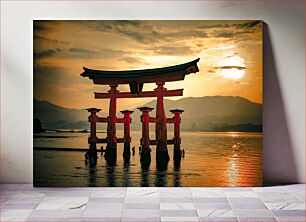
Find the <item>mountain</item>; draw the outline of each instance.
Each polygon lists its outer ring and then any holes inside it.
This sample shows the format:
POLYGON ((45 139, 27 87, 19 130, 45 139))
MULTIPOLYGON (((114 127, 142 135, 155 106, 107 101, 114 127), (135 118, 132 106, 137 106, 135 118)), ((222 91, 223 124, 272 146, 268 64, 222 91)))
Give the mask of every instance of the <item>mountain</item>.
MULTIPOLYGON (((85 129, 89 126, 88 122, 88 118, 89 114, 86 110, 82 109, 71 109, 59 106, 54 104, 47 101, 41 101, 34 99, 34 119, 38 119, 41 121, 43 128, 60 129, 85 129)), ((102 115, 106 115, 104 112, 102 115)))
MULTIPOLYGON (((242 97, 224 96, 207 96, 203 97, 189 97, 180 99, 176 101, 164 99, 165 110, 167 117, 172 117, 172 114, 168 111, 176 108, 185 110, 181 117, 182 121, 181 126, 182 130, 188 130, 213 131, 219 127, 229 126, 234 125, 243 124, 262 125, 262 105, 257 103, 252 102, 242 97)), ((144 105, 151 107, 156 107, 156 99, 144 105)), ((140 115, 139 110, 135 109, 133 115, 134 117, 140 115)), ((150 112, 150 116, 155 116, 155 111, 150 112)))
MULTIPOLYGON (((172 117, 172 114, 168 110, 176 108, 183 109, 182 119, 181 130, 196 131, 218 131, 221 129, 243 129, 260 129, 260 125, 262 124, 262 105, 257 103, 252 102, 242 97, 226 96, 207 96, 203 97, 193 97, 183 98, 175 101, 166 99, 164 100, 165 110, 167 117, 172 117), (236 127, 240 125, 244 125, 248 127, 236 127)), ((88 113, 86 110, 76 109, 69 109, 55 105, 49 102, 34 100, 34 117, 40 119, 44 128, 82 129, 86 129, 89 125, 87 121, 88 113)), ((136 107, 132 116, 132 130, 139 130, 141 126, 140 119, 141 114, 136 107)), ((156 108, 156 100, 152 100, 152 101, 143 105, 156 108)), ((99 124, 100 129, 105 129, 105 124, 99 124)), ((149 115, 155 117, 155 109, 149 115)), ((122 129, 122 124, 118 124, 118 129, 122 129)), ((100 113, 101 116, 107 116, 107 113, 100 113)), ((123 115, 119 112, 116 116, 120 117, 123 115)))

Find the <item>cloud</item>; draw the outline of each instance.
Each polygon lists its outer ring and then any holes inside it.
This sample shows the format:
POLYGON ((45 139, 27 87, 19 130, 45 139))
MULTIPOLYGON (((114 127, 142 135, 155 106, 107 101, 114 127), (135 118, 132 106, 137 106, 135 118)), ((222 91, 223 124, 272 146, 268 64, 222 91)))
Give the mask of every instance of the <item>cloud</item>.
POLYGON ((57 43, 69 45, 68 44, 70 43, 62 40, 50 38, 50 34, 52 36, 59 32, 61 30, 62 26, 62 21, 58 20, 37 20, 33 21, 33 32, 34 46, 36 41, 44 41, 50 43, 57 43))
POLYGON ((190 38, 207 38, 208 36, 208 34, 207 33, 202 31, 192 30, 186 29, 188 30, 184 30, 173 32, 166 32, 163 34, 164 38, 168 39, 169 38, 190 38))
POLYGON ((196 50, 189 46, 177 46, 165 45, 167 46, 154 47, 146 49, 150 51, 151 51, 152 54, 159 55, 174 55, 178 56, 183 55, 192 55, 196 54, 201 50, 196 50))
POLYGON ((108 32, 120 35, 134 40, 139 43, 145 44, 154 43, 163 43, 171 41, 174 39, 177 39, 204 38, 208 37, 207 33, 202 30, 195 30, 194 27, 185 27, 178 31, 175 31, 167 29, 161 30, 157 28, 153 25, 146 21, 124 20, 120 20, 118 21, 97 21, 93 28, 97 31, 108 32))
POLYGON ((118 30, 118 33, 122 34, 131 38, 138 42, 146 44, 151 42, 155 42, 158 41, 159 36, 160 37, 157 32, 153 31, 149 32, 151 33, 146 33, 144 34, 140 32, 131 30, 123 29, 122 30, 118 30))
POLYGON ((88 58, 86 59, 94 58, 113 59, 115 59, 119 61, 123 61, 129 63, 139 63, 146 64, 145 60, 136 56, 132 57, 133 52, 129 51, 111 49, 107 48, 97 49, 99 50, 94 50, 83 48, 70 48, 69 51, 70 55, 69 56, 73 58, 88 58))
POLYGON ((122 28, 135 27, 139 27, 141 25, 141 21, 133 20, 124 20, 110 21, 104 20, 106 21, 96 21, 96 28, 99 30, 113 30, 122 28))
POLYGON ((237 52, 233 53, 235 52, 231 53, 223 58, 227 58, 225 59, 229 58, 233 58, 231 57, 235 56, 239 54, 237 52))
POLYGON ((260 24, 262 22, 257 20, 256 21, 252 21, 243 23, 236 23, 228 24, 230 23, 221 24, 207 25, 203 25, 198 28, 207 29, 217 29, 224 28, 222 29, 227 28, 251 28, 256 26, 260 24))
POLYGON ((112 58, 116 59, 120 57, 127 56, 125 55, 129 55, 133 52, 121 50, 110 49, 108 48, 102 48, 104 49, 99 49, 99 55, 103 57, 104 58, 112 58))
POLYGON ((234 26, 230 24, 215 24, 213 25, 203 25, 199 26, 199 28, 204 29, 208 29, 223 28, 228 28, 234 26))
POLYGON ((96 21, 96 22, 93 27, 96 31, 99 31, 115 33, 120 35, 128 37, 138 42, 143 43, 149 43, 152 41, 154 41, 159 37, 157 32, 156 32, 152 26, 146 25, 141 22, 142 21, 130 20, 120 20, 116 21, 96 21))
POLYGON ((73 58, 94 58, 98 56, 96 55, 100 54, 96 51, 88 49, 82 48, 70 48, 69 51, 69 56, 71 56, 73 58))
POLYGON ((232 69, 245 70, 246 68, 247 67, 239 66, 224 66, 220 67, 216 67, 218 70, 218 68, 223 69, 232 69))
POLYGON ((211 37, 222 38, 234 38, 234 37, 250 33, 255 33, 252 31, 229 31, 231 32, 226 31, 224 32, 213 34, 215 35, 211 37))
POLYGON ((66 69, 61 67, 50 65, 49 65, 38 64, 34 65, 34 78, 40 76, 49 77, 47 78, 61 76, 61 73, 64 73, 68 70, 66 69))
MULTIPOLYGON (((45 41, 53 43, 61 43, 67 45, 71 44, 70 43, 65 41, 57 40, 45 37, 46 36, 42 36, 34 34, 34 41, 40 40, 41 41, 45 41)), ((34 43, 35 45, 35 42, 34 43)))
POLYGON ((235 36, 237 34, 230 32, 223 32, 219 34, 214 37, 228 38, 231 38, 235 36))
POLYGON ((47 29, 42 23, 39 23, 34 21, 33 24, 33 28, 34 32, 37 31, 43 31, 47 29))
POLYGON ((129 63, 140 63, 147 64, 143 59, 135 57, 123 57, 118 60, 123 61, 129 63))
POLYGON ((61 25, 62 21, 58 20, 34 20, 33 23, 33 29, 34 33, 37 32, 42 32, 46 33, 47 32, 49 33, 54 32, 59 30, 59 26, 61 25))
POLYGON ((36 53, 34 53, 34 59, 40 59, 45 57, 49 57, 53 56, 62 51, 62 50, 58 48, 56 49, 52 49, 46 50, 36 53))
POLYGON ((205 29, 211 29, 209 37, 222 38, 233 38, 242 36, 246 34, 250 34, 255 33, 256 30, 254 28, 261 24, 261 21, 250 21, 248 22, 227 24, 229 23, 224 24, 206 25, 200 26, 200 28, 205 29))
POLYGON ((94 54, 98 53, 95 51, 83 48, 70 48, 69 51, 73 53, 77 53, 88 54, 94 54))
POLYGON ((85 58, 89 59, 93 58, 97 58, 112 59, 110 58, 118 59, 130 54, 132 53, 128 51, 110 49, 108 48, 104 48, 95 50, 84 48, 70 48, 68 51, 68 56, 72 58, 85 58))
POLYGON ((260 22, 262 21, 253 21, 249 22, 240 24, 237 24, 236 27, 243 28, 251 28, 256 26, 262 23, 260 22))
POLYGON ((237 81, 236 83, 242 85, 250 85, 250 83, 246 82, 241 82, 237 81))
POLYGON ((139 63, 143 64, 147 64, 144 59, 138 57, 137 55, 133 56, 133 52, 131 51, 117 50, 113 49, 105 48, 94 50, 83 48, 70 48, 68 51, 69 54, 67 56, 70 58, 75 58, 98 59, 96 58, 103 59, 114 59, 118 61, 121 61, 132 64, 139 63))

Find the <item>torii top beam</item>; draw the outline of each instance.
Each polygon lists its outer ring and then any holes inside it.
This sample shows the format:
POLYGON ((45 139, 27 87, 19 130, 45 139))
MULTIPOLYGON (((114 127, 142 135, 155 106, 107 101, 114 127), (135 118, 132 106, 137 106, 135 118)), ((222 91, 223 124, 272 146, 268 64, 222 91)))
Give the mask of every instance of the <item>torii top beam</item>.
POLYGON ((128 84, 130 85, 131 93, 135 94, 142 92, 142 88, 144 83, 166 82, 184 80, 185 76, 191 73, 195 73, 199 71, 197 64, 200 59, 198 59, 182 64, 167 67, 159 68, 138 70, 116 71, 112 71, 96 70, 90 69, 83 67, 84 71, 80 76, 87 77, 93 80, 94 84, 111 85, 128 84))

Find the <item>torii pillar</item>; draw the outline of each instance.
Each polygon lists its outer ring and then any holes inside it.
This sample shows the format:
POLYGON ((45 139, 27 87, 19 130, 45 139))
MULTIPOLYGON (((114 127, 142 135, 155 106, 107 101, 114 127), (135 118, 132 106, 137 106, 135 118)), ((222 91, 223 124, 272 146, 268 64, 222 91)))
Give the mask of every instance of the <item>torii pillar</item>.
POLYGON ((166 121, 166 117, 164 107, 163 97, 164 97, 166 90, 164 87, 164 82, 157 82, 157 87, 155 90, 157 94, 156 113, 156 142, 157 146, 156 153, 156 164, 158 169, 161 170, 165 170, 169 161, 169 156, 167 148, 167 134, 166 121))
POLYGON ((109 115, 107 119, 108 123, 107 128, 107 145, 105 154, 105 158, 109 165, 113 165, 116 163, 117 155, 117 147, 116 128, 116 124, 117 120, 116 113, 116 99, 117 99, 116 95, 118 92, 117 88, 118 84, 112 84, 110 85, 111 89, 108 91, 109 93, 110 102, 109 107, 109 115))
POLYGON ((123 153, 124 163, 128 164, 130 161, 130 154, 131 156, 130 147, 131 138, 130 133, 130 127, 131 119, 130 115, 135 111, 126 110, 122 110, 124 111, 119 111, 124 115, 123 119, 124 127, 124 149, 123 153))
POLYGON ((147 107, 141 107, 139 108, 138 108, 142 113, 141 117, 142 127, 141 149, 141 164, 143 169, 147 169, 149 166, 151 162, 151 150, 149 146, 150 145, 149 132, 149 124, 150 120, 149 113, 150 112, 154 109, 153 108, 147 107))
POLYGON ((175 116, 173 117, 174 123, 174 139, 173 137, 174 147, 173 155, 174 161, 174 165, 177 169, 178 168, 180 167, 181 157, 181 151, 180 144, 181 146, 180 128, 181 119, 180 115, 185 111, 183 110, 178 109, 174 109, 169 111, 175 116))
POLYGON ((100 111, 101 111, 101 109, 95 108, 88 108, 90 109, 86 109, 89 113, 90 111, 90 117, 89 115, 88 120, 90 123, 90 136, 88 139, 88 143, 90 144, 90 148, 88 153, 90 158, 91 157, 95 158, 97 157, 96 142, 97 144, 96 128, 96 124, 98 120, 98 116, 95 114, 100 111))

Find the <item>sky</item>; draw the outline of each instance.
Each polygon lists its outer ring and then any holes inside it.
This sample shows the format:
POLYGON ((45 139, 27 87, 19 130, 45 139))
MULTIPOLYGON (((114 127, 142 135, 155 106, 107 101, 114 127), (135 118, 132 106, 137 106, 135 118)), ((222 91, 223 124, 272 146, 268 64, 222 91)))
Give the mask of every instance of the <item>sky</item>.
MULTIPOLYGON (((262 103, 262 21, 235 21, 187 20, 183 21, 173 20, 88 20, 34 20, 33 26, 34 66, 34 98, 43 101, 48 101, 63 107, 81 109, 91 107, 101 108, 106 112, 109 101, 94 99, 94 92, 108 92, 109 86, 94 85, 92 80, 80 76, 84 67, 101 70, 131 70, 164 67, 188 62, 200 57, 198 65, 199 73, 186 75, 185 80, 165 84, 166 89, 184 89, 184 97, 223 96, 239 96, 258 103, 262 103)), ((118 109, 131 109, 144 104, 155 98, 138 98, 136 99, 118 99, 118 109)), ((144 84, 144 91, 156 88, 156 84, 144 84)), ((118 90, 122 92, 129 91, 128 85, 119 85, 118 90)), ((170 97, 166 99, 178 99, 182 97, 170 97)))

